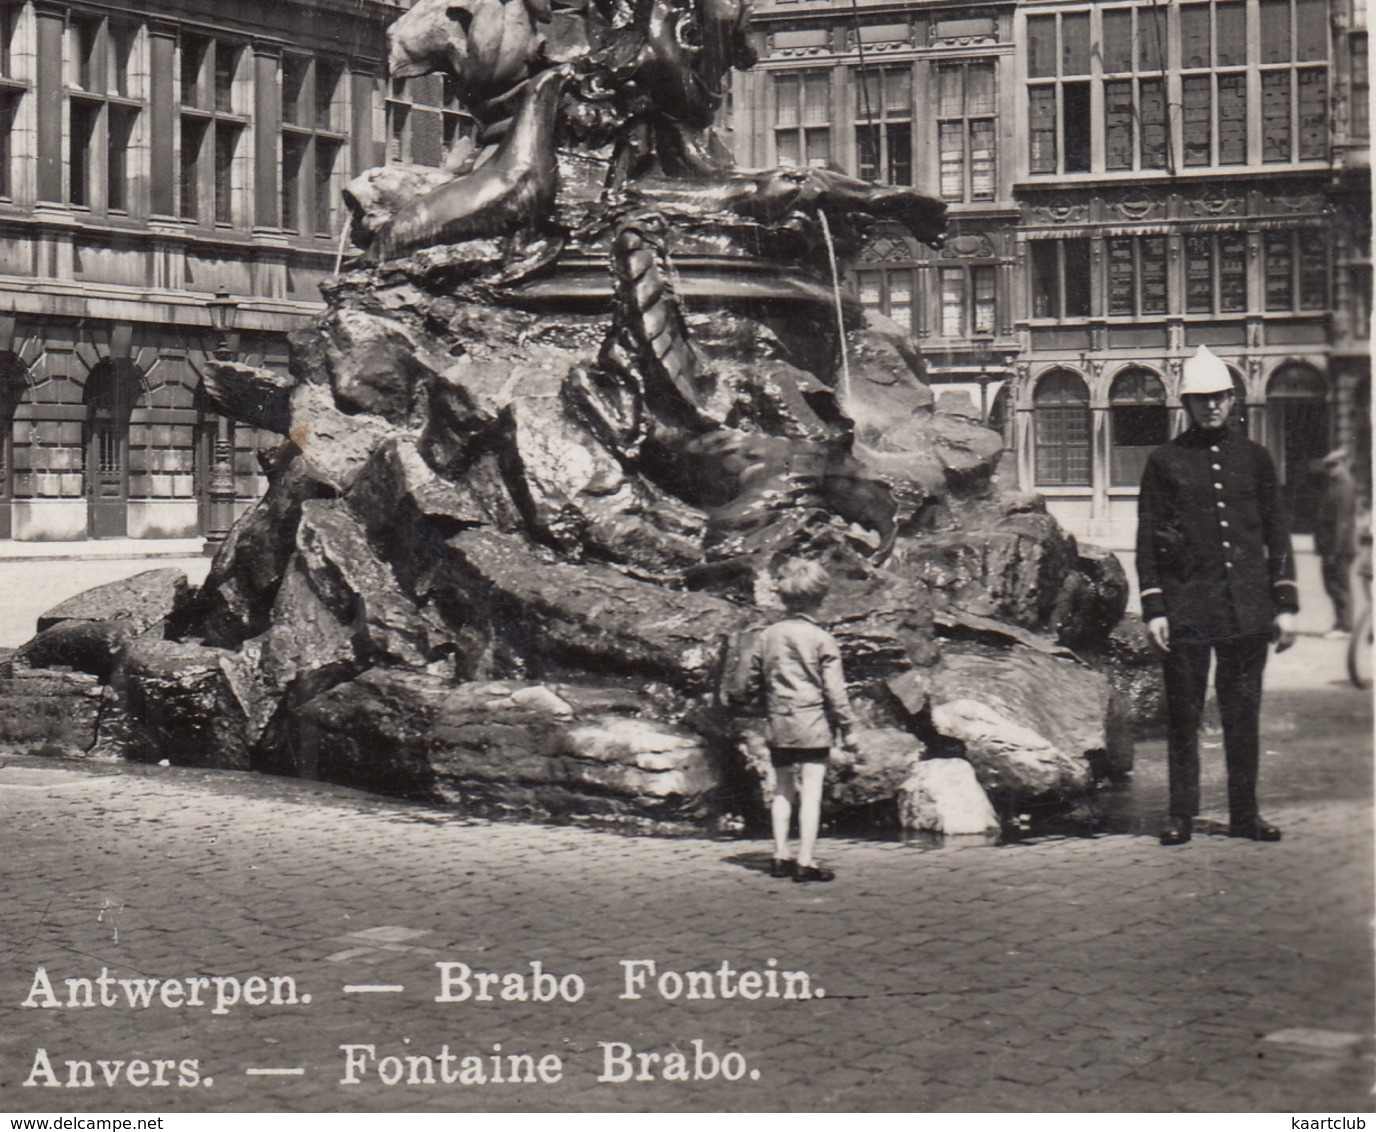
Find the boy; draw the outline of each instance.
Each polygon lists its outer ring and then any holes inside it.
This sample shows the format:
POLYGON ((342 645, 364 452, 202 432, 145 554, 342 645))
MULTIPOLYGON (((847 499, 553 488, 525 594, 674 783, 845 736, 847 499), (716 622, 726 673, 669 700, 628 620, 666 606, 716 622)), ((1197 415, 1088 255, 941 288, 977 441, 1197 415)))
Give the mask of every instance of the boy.
POLYGON ((825 569, 815 562, 791 559, 779 570, 778 595, 790 615, 766 629, 759 637, 749 663, 749 693, 761 701, 767 716, 767 736, 777 784, 770 808, 775 851, 770 876, 791 878, 798 883, 831 881, 836 874, 815 864, 813 856, 820 820, 822 788, 834 730, 839 732, 846 749, 855 753, 854 718, 848 700, 839 649, 835 639, 813 620, 830 587, 825 569), (796 862, 786 855, 793 808, 797 807, 799 823, 799 849, 796 862))

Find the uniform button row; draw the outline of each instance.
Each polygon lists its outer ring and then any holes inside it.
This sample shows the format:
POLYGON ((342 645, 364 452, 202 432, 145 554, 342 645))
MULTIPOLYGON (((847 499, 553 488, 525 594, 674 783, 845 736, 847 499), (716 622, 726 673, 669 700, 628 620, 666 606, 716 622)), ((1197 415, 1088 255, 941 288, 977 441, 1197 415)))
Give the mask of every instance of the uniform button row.
POLYGON ((1223 489, 1223 485, 1219 482, 1215 482, 1213 486, 1217 490, 1221 491, 1223 489))

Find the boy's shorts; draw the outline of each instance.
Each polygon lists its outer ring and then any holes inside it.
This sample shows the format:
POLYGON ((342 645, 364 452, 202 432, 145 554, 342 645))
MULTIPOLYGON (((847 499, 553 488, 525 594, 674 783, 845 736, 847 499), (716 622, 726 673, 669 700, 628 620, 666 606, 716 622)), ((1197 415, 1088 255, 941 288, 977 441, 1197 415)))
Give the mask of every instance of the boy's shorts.
POLYGON ((771 748, 770 753, 771 763, 776 768, 784 768, 807 763, 827 763, 831 749, 827 747, 785 747, 783 748, 771 748))

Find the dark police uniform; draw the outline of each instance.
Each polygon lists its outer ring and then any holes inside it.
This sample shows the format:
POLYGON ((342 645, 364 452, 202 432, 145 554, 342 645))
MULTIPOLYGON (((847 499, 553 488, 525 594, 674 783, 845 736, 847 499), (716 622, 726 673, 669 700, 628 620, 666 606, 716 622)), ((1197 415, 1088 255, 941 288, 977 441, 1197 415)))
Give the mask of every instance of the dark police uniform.
POLYGON ((1237 827, 1257 820, 1256 784, 1259 756, 1259 717, 1263 672, 1276 614, 1299 610, 1289 532, 1280 504, 1275 469, 1265 448, 1227 429, 1193 428, 1152 452, 1144 472, 1138 506, 1137 566, 1145 621, 1165 616, 1170 626, 1170 648, 1164 662, 1169 727, 1170 815, 1192 819, 1199 811, 1198 727, 1206 695, 1210 652, 1217 655, 1216 683, 1228 771, 1230 822, 1237 827))

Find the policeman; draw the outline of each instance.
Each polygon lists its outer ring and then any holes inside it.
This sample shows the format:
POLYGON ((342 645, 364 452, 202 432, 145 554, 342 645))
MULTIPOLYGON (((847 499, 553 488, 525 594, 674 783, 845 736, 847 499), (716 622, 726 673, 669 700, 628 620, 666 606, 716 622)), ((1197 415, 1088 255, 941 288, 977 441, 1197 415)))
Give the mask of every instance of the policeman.
POLYGON ((1217 659, 1216 686, 1228 774, 1229 836, 1278 842, 1282 832, 1258 815, 1256 796, 1262 678, 1270 641, 1281 651, 1293 645, 1298 601, 1289 531, 1281 510, 1274 467, 1266 450, 1228 427, 1235 394, 1227 366, 1205 346, 1185 363, 1180 395, 1192 427, 1150 455, 1141 484, 1136 560, 1144 618, 1152 641, 1163 654, 1168 716, 1169 815, 1160 835, 1163 846, 1188 843, 1199 807, 1198 727, 1205 700, 1211 653, 1217 659))

